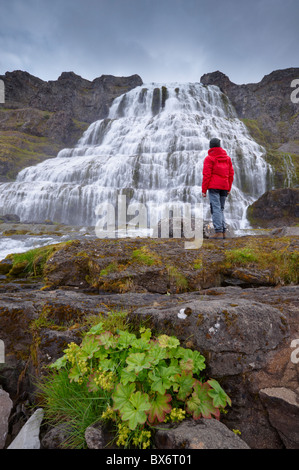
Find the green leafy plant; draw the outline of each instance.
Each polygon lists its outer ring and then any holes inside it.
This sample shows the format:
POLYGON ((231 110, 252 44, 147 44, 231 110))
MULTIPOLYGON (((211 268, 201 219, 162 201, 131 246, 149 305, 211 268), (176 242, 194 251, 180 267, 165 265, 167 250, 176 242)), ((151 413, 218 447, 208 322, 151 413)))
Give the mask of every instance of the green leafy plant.
POLYGON ((216 380, 212 379, 205 381, 201 375, 206 366, 204 357, 197 351, 181 347, 178 338, 162 334, 153 338, 151 329, 141 328, 138 335, 127 330, 118 330, 113 333, 104 329, 103 321, 92 327, 84 337, 81 345, 70 343, 62 356, 51 367, 56 375, 67 373, 70 386, 74 384, 81 386, 85 396, 88 391, 93 398, 93 406, 95 406, 95 397, 99 394, 97 420, 102 420, 113 424, 116 431, 116 444, 125 447, 148 448, 156 426, 160 423, 170 421, 178 422, 189 415, 196 419, 203 417, 219 419, 221 410, 231 404, 231 400, 216 380))

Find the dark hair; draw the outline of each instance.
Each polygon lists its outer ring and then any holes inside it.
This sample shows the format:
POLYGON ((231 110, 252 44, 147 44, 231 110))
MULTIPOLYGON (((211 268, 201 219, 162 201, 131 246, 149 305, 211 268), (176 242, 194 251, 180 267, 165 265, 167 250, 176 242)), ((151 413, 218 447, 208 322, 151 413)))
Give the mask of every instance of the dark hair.
POLYGON ((220 143, 221 143, 219 139, 218 138, 214 138, 210 140, 210 148, 219 147, 220 147, 220 143))

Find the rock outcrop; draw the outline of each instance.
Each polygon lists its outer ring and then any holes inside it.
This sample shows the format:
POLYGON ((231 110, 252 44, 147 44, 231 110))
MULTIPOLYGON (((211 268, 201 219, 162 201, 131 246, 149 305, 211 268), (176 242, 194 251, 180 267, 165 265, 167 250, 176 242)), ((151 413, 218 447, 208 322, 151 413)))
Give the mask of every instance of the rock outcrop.
POLYGON ((252 226, 255 227, 274 228, 290 226, 294 226, 299 224, 299 188, 283 188, 269 191, 264 194, 248 208, 247 216, 252 226))
POLYGON ((5 391, 0 387, 0 449, 3 449, 5 445, 6 439, 8 432, 8 421, 13 405, 13 403, 8 393, 5 391))
POLYGON ((35 411, 22 428, 19 433, 13 441, 7 448, 13 450, 34 449, 40 449, 40 438, 39 438, 41 422, 42 422, 44 414, 43 409, 40 408, 35 411))
POLYGON ((299 433, 299 403, 297 395, 294 391, 283 387, 276 387, 272 388, 268 388, 260 390, 260 396, 268 412, 270 422, 274 428, 276 428, 283 442, 288 449, 298 449, 299 433), (284 419, 280 419, 282 415, 284 419))
POLYGON ((137 75, 126 77, 116 77, 109 75, 104 75, 92 81, 86 80, 72 72, 63 72, 58 80, 46 82, 23 71, 13 71, 0 76, 5 85, 5 103, 0 105, 0 181, 12 180, 22 168, 35 164, 47 158, 56 156, 61 148, 74 146, 90 123, 106 117, 113 99, 137 86, 142 84, 141 78, 137 75))
POLYGON ((226 75, 219 71, 205 74, 201 78, 201 83, 205 85, 216 85, 227 95, 234 106, 238 116, 247 126, 254 139, 267 149, 267 161, 275 167, 274 183, 276 187, 293 186, 299 183, 299 147, 298 143, 299 135, 299 123, 298 104, 290 98, 294 90, 291 86, 293 80, 299 78, 299 67, 273 71, 259 82, 239 85, 234 83, 226 75))
POLYGON ((5 107, 9 106, 13 109, 20 108, 31 108, 51 112, 65 112, 70 114, 72 118, 85 122, 90 123, 96 120, 106 117, 113 99, 131 89, 142 84, 141 78, 137 75, 133 75, 129 77, 117 77, 109 75, 104 75, 91 81, 85 79, 77 75, 73 72, 63 72, 56 81, 50 81, 46 82, 23 71, 8 72, 0 78, 5 82, 5 107))
POLYGON ((186 420, 182 423, 176 426, 172 427, 165 425, 160 425, 155 437, 155 442, 157 449, 227 449, 249 449, 249 446, 237 435, 222 423, 216 420, 201 419, 197 422, 193 420, 186 420))

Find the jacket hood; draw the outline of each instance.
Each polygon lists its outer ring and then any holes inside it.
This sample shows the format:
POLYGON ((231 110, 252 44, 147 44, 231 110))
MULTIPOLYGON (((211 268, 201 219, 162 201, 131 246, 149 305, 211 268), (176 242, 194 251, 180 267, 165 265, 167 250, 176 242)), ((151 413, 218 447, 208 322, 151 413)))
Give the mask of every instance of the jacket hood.
POLYGON ((227 153, 223 148, 219 147, 214 147, 208 150, 208 155, 217 159, 221 159, 222 158, 226 159, 228 157, 227 153))

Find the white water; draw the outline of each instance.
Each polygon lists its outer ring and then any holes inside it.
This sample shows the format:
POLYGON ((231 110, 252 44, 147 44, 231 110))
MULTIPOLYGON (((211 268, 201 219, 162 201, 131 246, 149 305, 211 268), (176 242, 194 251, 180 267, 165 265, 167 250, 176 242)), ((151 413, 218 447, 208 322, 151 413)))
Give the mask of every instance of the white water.
MULTIPOLYGON (((20 238, 4 237, 0 238, 0 261, 10 254, 15 253, 22 253, 32 249, 51 244, 55 243, 54 237, 31 237, 24 238, 26 237, 20 238)), ((60 241, 56 240, 56 244, 60 241)))
MULTIPOLYGON (((130 201, 161 205, 165 203, 178 201, 191 203, 202 202, 201 189, 203 160, 207 154, 210 138, 217 137, 221 139, 222 146, 232 158, 235 171, 235 180, 226 207, 226 221, 235 229, 247 228, 246 208, 268 189, 268 178, 271 170, 263 158, 264 150, 249 135, 243 123, 238 119, 232 106, 216 86, 204 86, 198 83, 182 84, 176 83, 167 86, 167 100, 162 102, 162 84, 149 84, 138 87, 116 99, 112 104, 108 118, 92 123, 74 148, 61 150, 56 158, 47 160, 37 165, 21 170, 15 183, 4 183, 0 185, 0 214, 11 213, 18 214, 22 221, 43 221, 47 219, 72 225, 95 225, 97 221, 95 210, 99 203, 107 201, 116 206, 117 196, 122 192, 131 197, 130 201), (155 88, 161 90, 157 109, 153 111, 155 88)), ((204 216, 209 218, 209 205, 207 199, 204 203, 204 216)))

